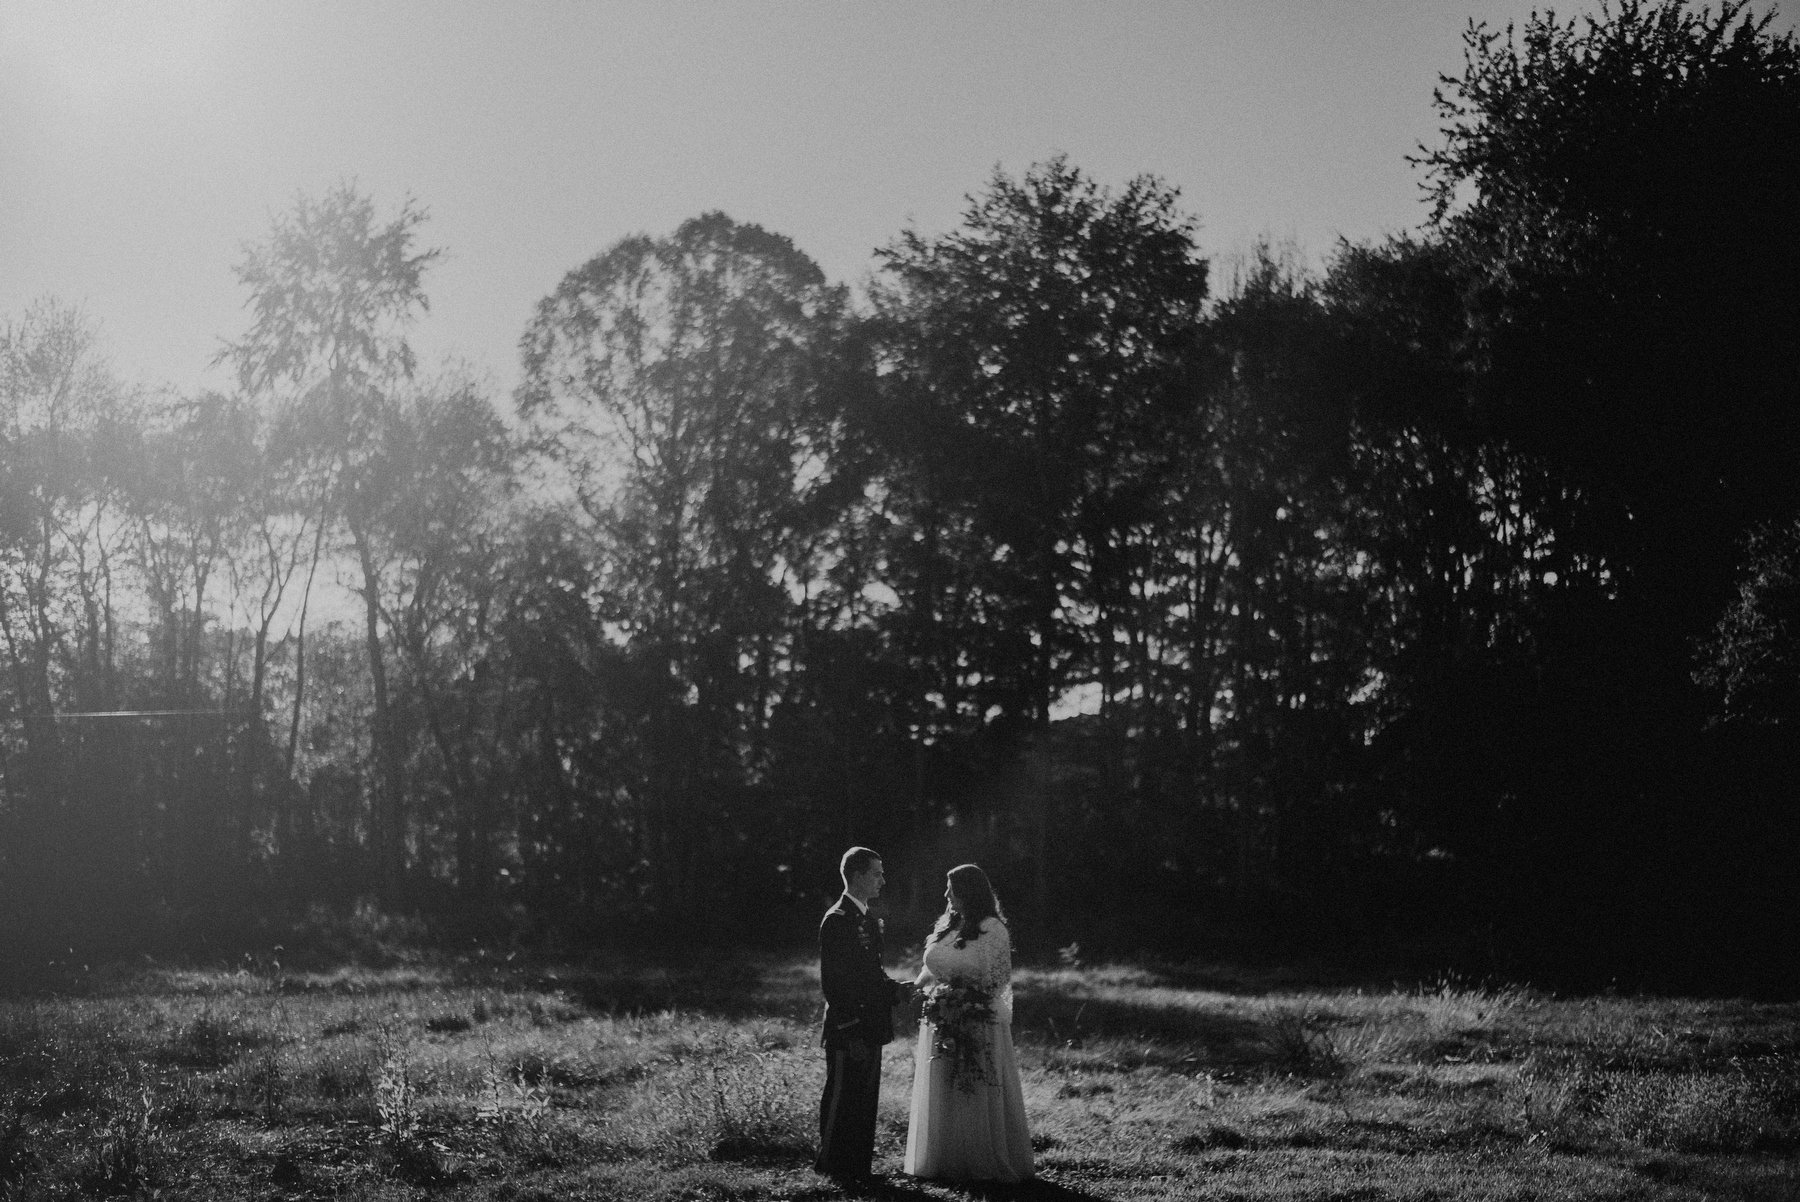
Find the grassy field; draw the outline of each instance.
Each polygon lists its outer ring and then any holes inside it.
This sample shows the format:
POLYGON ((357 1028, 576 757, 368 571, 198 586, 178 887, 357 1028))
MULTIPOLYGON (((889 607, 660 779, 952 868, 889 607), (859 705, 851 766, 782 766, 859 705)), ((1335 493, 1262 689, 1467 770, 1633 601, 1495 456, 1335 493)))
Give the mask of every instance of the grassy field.
MULTIPOLYGON (((150 968, 89 978, 62 994, 0 1001, 0 1200, 117 1196, 175 1198, 794 1199, 844 1196, 808 1170, 823 1063, 814 1043, 816 964, 740 958, 701 969, 620 961, 524 971, 456 965, 293 973, 270 964, 208 970, 150 968)), ((1271 990, 1215 973, 1096 967, 1020 971, 1017 1037, 1041 1176, 1017 1190, 963 1190, 898 1175, 912 1060, 905 1042, 887 1052, 877 1167, 893 1175, 874 1196, 900 1199, 1010 1197, 1053 1199, 1800 1198, 1800 1005, 1610 997, 1564 998, 1456 985, 1377 991, 1271 990)))

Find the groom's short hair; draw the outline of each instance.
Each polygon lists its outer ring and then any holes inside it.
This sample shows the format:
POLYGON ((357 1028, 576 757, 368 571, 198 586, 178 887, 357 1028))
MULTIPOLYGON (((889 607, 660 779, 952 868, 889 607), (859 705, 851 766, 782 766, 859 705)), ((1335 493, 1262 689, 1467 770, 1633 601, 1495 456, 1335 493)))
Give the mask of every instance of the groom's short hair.
POLYGON ((858 846, 851 848, 844 853, 840 862, 840 874, 847 888, 852 877, 866 872, 873 863, 883 858, 874 850, 864 847, 858 846))

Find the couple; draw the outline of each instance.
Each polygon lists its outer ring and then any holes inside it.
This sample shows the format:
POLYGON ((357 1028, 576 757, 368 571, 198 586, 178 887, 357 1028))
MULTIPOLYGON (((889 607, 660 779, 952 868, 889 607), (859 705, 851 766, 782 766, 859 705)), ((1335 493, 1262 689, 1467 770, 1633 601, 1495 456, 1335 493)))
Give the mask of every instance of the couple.
POLYGON ((889 978, 881 968, 882 924, 867 909, 884 884, 882 861, 875 851, 857 846, 844 853, 840 866, 845 893, 826 914, 820 928, 821 982, 826 999, 823 1041, 829 1062, 820 1118, 820 1150, 814 1169, 849 1184, 870 1180, 883 1046, 894 1038, 897 1011, 908 1019, 921 1012, 904 1172, 922 1178, 1016 1182, 1032 1175, 1032 1152, 1011 1033, 1011 954, 1008 928, 984 871, 970 863, 948 873, 947 908, 927 940, 921 972, 911 985, 889 978))

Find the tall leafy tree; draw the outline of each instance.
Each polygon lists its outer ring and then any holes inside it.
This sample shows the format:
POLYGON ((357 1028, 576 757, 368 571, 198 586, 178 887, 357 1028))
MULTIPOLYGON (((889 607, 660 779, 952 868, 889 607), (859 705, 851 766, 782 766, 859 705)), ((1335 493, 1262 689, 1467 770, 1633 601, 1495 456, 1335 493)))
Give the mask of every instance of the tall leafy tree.
POLYGON ((116 611, 109 593, 121 560, 122 499, 134 447, 142 432, 142 406, 117 380, 99 354, 91 322, 78 310, 49 300, 34 305, 21 320, 0 327, 0 447, 5 448, 0 505, 0 633, 4 633, 15 712, 24 715, 27 744, 44 752, 44 765, 55 763, 60 738, 49 717, 62 701, 106 704, 115 696, 116 611))
POLYGON ((1003 708, 1040 727, 1065 687, 1098 675, 1105 696, 1116 657, 1117 614, 1125 603, 1118 564, 1127 532, 1145 515, 1162 462, 1162 437, 1184 399, 1183 372, 1207 289, 1207 266, 1193 246, 1193 221, 1178 209, 1176 192, 1149 176, 1136 179, 1115 195, 1058 157, 1014 179, 1000 172, 969 206, 958 229, 936 238, 910 231, 881 253, 885 287, 878 293, 888 394, 904 413, 894 425, 911 444, 894 447, 897 471, 920 510, 957 508, 974 520, 988 565, 982 587, 994 618, 1016 641, 979 670, 1010 689, 1003 708))
MULTIPOLYGON (((1173 189, 1147 176, 1114 193, 1058 157, 1016 179, 997 172, 952 232, 932 238, 912 230, 881 252, 882 284, 876 295, 888 441, 888 504, 898 536, 889 548, 887 570, 918 658, 933 668, 928 690, 945 704, 971 703, 972 719, 1005 718, 1018 733, 1047 731, 1053 706, 1069 687, 1092 682, 1107 707, 1121 694, 1132 631, 1129 563, 1134 533, 1149 516, 1159 479, 1168 469, 1165 437, 1186 398, 1182 384, 1209 278, 1173 189)), ((1040 781, 1031 829, 1038 901, 1044 901, 1049 805, 1040 781)))
POLYGON ((1575 551, 1608 559, 1635 627, 1657 646, 1663 684, 1679 691, 1687 645, 1709 625, 1729 594, 1733 552, 1749 525, 1791 512, 1800 501, 1800 483, 1785 449, 1800 435, 1800 253, 1791 237, 1791 166, 1800 160, 1800 45, 1737 2, 1698 11, 1679 0, 1625 0, 1594 18, 1535 15, 1518 31, 1470 30, 1462 76, 1447 78, 1438 98, 1443 142, 1421 156, 1438 211, 1435 233, 1457 256, 1468 320, 1464 347, 1481 418, 1497 435, 1556 469, 1544 506, 1563 507, 1577 495, 1585 512, 1560 533, 1575 551))
POLYGON ((403 393, 387 413, 370 472, 370 556, 379 569, 383 618, 398 655, 425 762, 445 810, 424 815, 452 832, 457 885, 469 895, 482 895, 492 881, 496 780, 501 758, 495 741, 507 690, 495 687, 496 611, 505 592, 505 545, 512 537, 515 447, 487 395, 474 381, 451 374, 403 393))
POLYGON ((1642 891, 1649 865, 1678 863, 1705 796, 1755 797, 1761 786, 1714 784, 1715 752, 1701 734, 1702 696, 1689 685, 1694 649, 1729 601, 1745 529, 1791 516, 1800 496, 1786 448, 1800 432, 1800 290, 1782 183, 1800 152, 1800 52, 1745 7, 1626 2, 1574 21, 1537 13, 1518 30, 1470 29, 1462 74, 1446 78, 1438 99, 1443 139, 1420 155, 1437 213, 1421 236, 1342 254, 1326 289, 1343 336, 1342 372, 1358 422, 1359 541, 1377 569, 1393 632, 1378 658, 1375 782, 1425 837, 1458 855, 1484 921, 1520 930, 1520 912, 1546 923, 1579 906, 1626 923, 1618 900, 1642 891))
POLYGON ((6 883, 16 905, 10 925, 62 930, 72 923, 96 923, 138 902, 151 819, 141 791, 133 788, 123 732, 113 725, 66 720, 66 713, 130 702, 130 633, 120 631, 130 607, 127 509, 132 471, 148 421, 141 398, 121 385, 99 351, 93 325, 80 310, 46 299, 0 328, 0 655, 5 655, 0 694, 8 719, 1 733, 0 819, 13 862, 6 883))
POLYGON ((595 532, 599 588, 632 656, 657 666, 640 830, 645 860, 657 867, 656 894, 669 904, 691 905, 707 818, 765 772, 766 730, 785 675, 799 651, 796 603, 817 587, 826 550, 817 538, 841 483, 832 451, 839 429, 831 398, 840 382, 827 364, 840 339, 847 298, 788 239, 713 212, 683 223, 669 238, 628 237, 570 273, 541 304, 521 343, 526 377, 518 396, 520 413, 547 438, 595 532))
POLYGON ((421 279, 440 251, 417 248, 416 237, 427 214, 409 200, 385 222, 378 218, 373 201, 348 183, 339 183, 318 199, 298 195, 291 212, 277 215, 265 240, 248 246, 236 270, 241 283, 250 290, 251 328, 219 355, 235 368, 244 389, 281 395, 278 422, 293 431, 290 446, 329 481, 319 492, 321 532, 326 514, 341 514, 358 571, 365 614, 364 636, 375 701, 371 729, 375 772, 375 845, 385 888, 397 888, 405 857, 404 754, 395 724, 382 633, 382 581, 373 543, 382 482, 375 452, 396 382, 412 374, 416 361, 404 333, 416 314, 429 308, 421 279))

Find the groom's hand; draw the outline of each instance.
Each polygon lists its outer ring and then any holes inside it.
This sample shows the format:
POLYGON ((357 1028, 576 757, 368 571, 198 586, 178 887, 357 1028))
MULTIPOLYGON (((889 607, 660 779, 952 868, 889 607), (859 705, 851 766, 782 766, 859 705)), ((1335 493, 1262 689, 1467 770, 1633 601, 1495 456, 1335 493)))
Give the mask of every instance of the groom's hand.
POLYGON ((871 1045, 861 1039, 853 1039, 846 1044, 845 1051, 850 1061, 859 1065, 866 1063, 870 1057, 871 1045))

